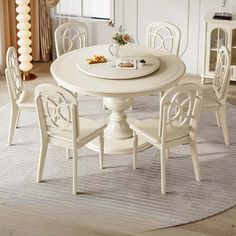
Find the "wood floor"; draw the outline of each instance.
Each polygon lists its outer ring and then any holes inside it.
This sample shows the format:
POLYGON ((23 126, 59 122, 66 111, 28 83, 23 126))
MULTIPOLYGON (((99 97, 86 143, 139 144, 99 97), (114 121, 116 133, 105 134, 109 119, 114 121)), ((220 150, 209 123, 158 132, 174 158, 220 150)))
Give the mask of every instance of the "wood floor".
MULTIPOLYGON (((68 222, 65 215, 64 220, 59 222, 56 217, 50 217, 46 215, 33 214, 29 209, 24 209, 19 206, 12 208, 13 207, 0 206, 0 236, 78 236, 129 236, 118 232, 112 232, 104 230, 97 231, 96 229, 68 222)), ((218 215, 196 222, 189 224, 176 227, 152 231, 140 234, 139 236, 207 236, 236 236, 236 207, 235 207, 218 215)), ((50 78, 49 73, 49 64, 38 63, 34 66, 35 72, 39 77, 34 81, 26 82, 25 86, 36 86, 37 84, 47 82, 54 83, 53 79, 50 78)), ((4 78, 0 78, 0 107, 9 102, 6 84, 4 78)), ((230 89, 232 95, 229 99, 230 102, 236 105, 236 83, 232 83, 230 89)), ((193 77, 185 78, 190 81, 192 80, 197 81, 199 78, 193 77)))

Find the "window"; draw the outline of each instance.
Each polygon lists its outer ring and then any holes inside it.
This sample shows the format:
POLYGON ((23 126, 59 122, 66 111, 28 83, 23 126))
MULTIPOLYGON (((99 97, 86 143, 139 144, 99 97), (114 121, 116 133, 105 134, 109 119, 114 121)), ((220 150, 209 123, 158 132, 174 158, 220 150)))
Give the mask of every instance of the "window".
POLYGON ((104 20, 108 20, 113 19, 114 11, 114 0, 78 0, 74 1, 68 0, 60 0, 59 4, 56 9, 56 15, 59 15, 73 17, 81 17, 91 19, 104 20))
POLYGON ((78 0, 72 2, 71 0, 60 0, 58 5, 56 9, 56 13, 58 14, 72 16, 81 16, 81 2, 82 1, 78 0))

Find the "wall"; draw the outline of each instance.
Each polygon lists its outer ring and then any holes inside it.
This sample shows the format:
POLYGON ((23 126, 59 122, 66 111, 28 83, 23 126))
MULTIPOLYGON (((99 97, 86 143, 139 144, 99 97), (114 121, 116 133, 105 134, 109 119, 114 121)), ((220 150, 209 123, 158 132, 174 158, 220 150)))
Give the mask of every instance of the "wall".
MULTIPOLYGON (((166 21, 175 24, 180 28, 182 37, 181 40, 180 54, 187 67, 187 72, 197 74, 201 74, 203 53, 204 31, 204 24, 203 17, 209 12, 221 11, 221 0, 142 0, 116 0, 115 7, 116 5, 115 20, 117 25, 122 24, 127 28, 127 32, 131 34, 140 44, 145 45, 145 28, 149 23, 157 21, 166 21)), ((111 39, 112 31, 102 23, 94 23, 92 26, 92 44, 100 44, 111 43, 111 39)), ((236 13, 236 0, 229 0, 227 8, 236 13)))

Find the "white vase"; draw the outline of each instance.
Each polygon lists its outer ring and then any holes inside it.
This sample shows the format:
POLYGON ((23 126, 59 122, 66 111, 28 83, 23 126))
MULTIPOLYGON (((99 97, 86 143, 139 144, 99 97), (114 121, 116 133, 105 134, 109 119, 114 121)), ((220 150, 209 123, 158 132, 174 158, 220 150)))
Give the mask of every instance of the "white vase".
POLYGON ((114 57, 118 57, 119 56, 119 52, 120 48, 121 45, 117 43, 114 43, 109 46, 109 50, 110 54, 114 57))

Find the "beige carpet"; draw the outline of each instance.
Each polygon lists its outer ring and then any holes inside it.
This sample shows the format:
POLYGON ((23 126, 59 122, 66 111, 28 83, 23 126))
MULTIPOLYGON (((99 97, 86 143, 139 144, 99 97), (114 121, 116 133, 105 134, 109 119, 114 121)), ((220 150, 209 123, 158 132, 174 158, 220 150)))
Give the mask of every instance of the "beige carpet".
MULTIPOLYGON (((39 135, 35 113, 23 113, 20 123, 20 128, 16 130, 13 147, 6 147, 9 117, 9 106, 3 107, 0 111, 0 205, 10 207, 22 207, 37 213, 55 216, 59 219, 65 217, 68 221, 92 228, 98 228, 126 233, 135 234, 160 228, 182 224, 198 220, 218 213, 235 205, 236 197, 236 108, 230 105, 228 111, 231 146, 225 147, 223 140, 221 130, 216 127, 214 114, 208 113, 202 115, 198 142, 199 156, 203 180, 200 184, 195 181, 188 145, 183 145, 170 151, 171 158, 167 161, 167 196, 162 196, 160 192, 160 171, 159 150, 151 148, 139 154, 139 169, 133 171, 131 156, 111 155, 105 157, 105 170, 98 169, 98 155, 86 148, 81 149, 79 163, 79 195, 75 196, 71 195, 72 175, 72 161, 65 158, 65 151, 61 148, 50 146, 44 175, 45 183, 35 184, 39 150, 39 135)), ((131 116, 139 118, 153 116, 158 109, 158 98, 153 96, 139 98, 135 100, 134 111, 129 111, 131 116)), ((103 112, 101 99, 85 96, 80 99, 80 109, 83 116, 88 116, 94 119, 108 116, 109 112, 103 112)))

